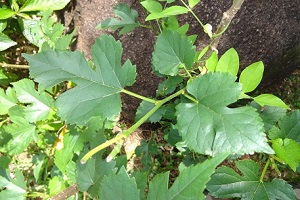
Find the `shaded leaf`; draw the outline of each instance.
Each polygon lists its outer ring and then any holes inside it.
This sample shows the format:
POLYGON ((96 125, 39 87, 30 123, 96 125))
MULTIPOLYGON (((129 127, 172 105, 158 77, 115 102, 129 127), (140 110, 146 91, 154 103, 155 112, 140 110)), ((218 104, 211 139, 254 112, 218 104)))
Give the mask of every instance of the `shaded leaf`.
POLYGON ((16 92, 18 98, 20 102, 28 104, 24 110, 26 118, 29 122, 35 122, 39 120, 43 120, 48 119, 51 109, 53 106, 53 100, 51 96, 50 96, 39 88, 37 92, 35 88, 34 82, 28 79, 23 79, 17 82, 13 83, 12 84, 16 92))
POLYGON ((299 143, 300 143, 300 112, 299 110, 295 110, 293 111, 292 111, 285 116, 281 118, 278 122, 278 126, 279 127, 275 126, 271 129, 269 133, 269 137, 274 140, 274 139, 281 138, 283 139, 288 138, 294 140, 299 143))
POLYGON ((178 72, 180 67, 184 66, 188 69, 190 69, 193 63, 196 51, 195 50, 195 46, 189 41, 187 37, 177 32, 169 30, 165 30, 159 35, 154 48, 152 64, 155 70, 163 74, 168 75, 175 76, 178 72))
POLYGON ((138 14, 136 10, 131 10, 128 5, 123 3, 119 3, 116 7, 114 7, 114 14, 120 18, 120 20, 116 18, 109 18, 103 21, 99 24, 98 24, 96 28, 103 28, 101 29, 111 28, 112 30, 116 30, 120 28, 123 28, 120 30, 120 34, 124 34, 131 31, 135 28, 139 26, 140 26, 140 24, 137 20, 138 14))
POLYGON ((152 140, 151 140, 148 142, 144 140, 142 140, 141 145, 136 147, 135 152, 136 156, 141 157, 141 161, 145 169, 148 170, 152 163, 152 156, 156 154, 158 149, 157 144, 152 140))
POLYGON ((24 177, 21 172, 17 169, 15 173, 15 179, 12 179, 10 176, 10 172, 8 171, 6 171, 6 176, 1 176, 0 174, 0 199, 11 200, 24 200, 27 198, 25 197, 26 191, 26 184, 24 180, 24 177))
POLYGON ((231 48, 225 52, 220 58, 216 67, 216 71, 225 72, 227 72, 235 76, 237 75, 239 67, 239 58, 238 54, 235 49, 231 48))
POLYGON ((120 113, 121 105, 120 93, 123 87, 132 85, 135 81, 136 74, 134 66, 128 60, 121 68, 121 58, 122 50, 121 43, 116 41, 112 36, 102 35, 95 43, 92 48, 92 56, 95 66, 95 70, 90 67, 83 54, 77 51, 73 52, 61 51, 52 51, 50 50, 33 55, 23 54, 30 64, 30 75, 36 79, 43 87, 47 88, 55 85, 63 81, 67 80, 75 82, 77 86, 59 96, 55 103, 58 110, 58 115, 69 123, 73 123, 82 124, 94 116, 100 116, 103 118, 111 118, 120 113))
POLYGON ((167 199, 168 192, 168 188, 169 176, 170 172, 169 171, 167 172, 155 175, 154 177, 149 184, 149 190, 147 199, 150 200, 167 199))
POLYGON ((235 108, 229 108, 226 106, 237 101, 241 93, 241 85, 235 82, 235 77, 227 73, 214 72, 206 74, 191 81, 187 87, 187 91, 194 96, 198 103, 181 103, 176 107, 177 123, 179 131, 187 145, 191 149, 202 154, 213 155, 222 152, 230 152, 233 154, 242 154, 246 153, 251 154, 254 152, 262 152, 272 154, 273 151, 268 144, 266 136, 263 132, 263 123, 254 108, 247 106, 235 108))
POLYGON ((183 81, 183 77, 179 76, 172 76, 174 77, 169 77, 158 85, 158 88, 156 92, 157 96, 163 96, 168 95, 174 92, 181 82, 183 81))
POLYGON ((267 105, 272 106, 274 106, 286 109, 290 109, 281 99, 271 94, 262 94, 258 96, 253 98, 253 100, 257 102, 259 105, 263 106, 267 105))
POLYGON ((241 161, 237 161, 236 164, 237 168, 242 172, 242 176, 229 167, 222 167, 216 170, 216 172, 212 175, 211 180, 207 183, 207 188, 212 196, 220 198, 232 198, 237 197, 243 200, 249 199, 258 200, 275 200, 279 199, 286 200, 296 200, 295 193, 290 185, 284 181, 280 179, 273 179, 272 182, 261 182, 259 173, 260 165, 251 160, 243 160, 241 161))
POLYGON ((114 199, 133 200, 139 200, 140 198, 140 192, 138 188, 134 178, 130 178, 126 171, 124 167, 122 167, 117 174, 111 173, 107 175, 102 179, 99 194, 99 198, 102 199, 114 199))
POLYGON ((260 61, 252 64, 246 68, 242 71, 240 77, 239 76, 239 81, 242 85, 242 91, 245 93, 252 92, 259 84, 261 82, 264 70, 264 67, 263 62, 260 61))
POLYGON ((273 141, 272 142, 272 146, 276 154, 276 156, 282 160, 287 164, 294 170, 292 171, 296 171, 300 161, 300 147, 299 145, 296 141, 286 138, 287 139, 283 139, 279 138, 273 141))
POLYGON ((38 11, 47 10, 50 8, 52 10, 60 10, 64 8, 70 1, 71 0, 29 0, 20 8, 20 12, 38 11))
MULTIPOLYGON (((136 121, 140 120, 146 114, 153 108, 155 107, 155 104, 146 101, 142 101, 139 106, 136 113, 135 120, 136 121)), ((159 108, 145 121, 147 121, 153 123, 159 122, 161 119, 166 110, 167 109, 163 106, 159 108)))

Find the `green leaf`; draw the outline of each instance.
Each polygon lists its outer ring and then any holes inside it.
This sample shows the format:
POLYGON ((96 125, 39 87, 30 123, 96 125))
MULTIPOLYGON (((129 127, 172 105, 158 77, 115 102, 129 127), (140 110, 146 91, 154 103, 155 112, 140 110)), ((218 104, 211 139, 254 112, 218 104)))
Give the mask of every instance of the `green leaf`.
POLYGON ((10 133, 11 134, 13 138, 11 139, 7 145, 9 155, 13 155, 18 154, 23 152, 25 148, 29 145, 29 143, 33 141, 33 139, 37 137, 36 133, 35 132, 35 125, 29 123, 24 117, 24 111, 21 107, 17 106, 10 108, 9 113, 8 113, 13 123, 8 125, 4 128, 6 132, 10 133))
POLYGON ((295 141, 287 138, 283 140, 280 138, 277 139, 273 141, 272 142, 272 146, 276 154, 276 156, 282 160, 287 164, 294 170, 292 171, 296 171, 300 161, 300 148, 299 144, 295 141))
POLYGON ((262 94, 258 96, 253 98, 253 100, 257 102, 259 105, 263 106, 267 105, 270 106, 274 106, 286 109, 290 109, 281 99, 271 94, 262 94))
POLYGON ((151 140, 148 142, 144 140, 142 140, 141 145, 136 147, 135 152, 136 156, 141 157, 141 161, 145 169, 148 170, 152 163, 152 156, 156 154, 157 154, 158 148, 156 143, 152 140, 151 140))
POLYGON ((154 0, 146 0, 141 2, 142 5, 148 12, 153 13, 158 13, 162 12, 162 5, 158 2, 154 0))
POLYGON ((51 109, 53 106, 53 99, 47 93, 43 91, 39 88, 36 92, 34 82, 28 79, 23 79, 17 82, 13 83, 12 84, 16 92, 18 98, 20 102, 28 104, 24 110, 25 112, 26 119, 30 122, 36 122, 36 121, 48 119, 51 109))
POLYGON ((74 134, 75 130, 71 130, 72 134, 67 133, 69 134, 64 135, 63 140, 63 144, 64 144, 62 149, 57 149, 55 152, 54 159, 55 157, 54 162, 55 164, 62 173, 65 173, 65 170, 68 163, 71 162, 74 155, 74 153, 79 152, 82 150, 83 146, 83 141, 84 143, 83 137, 79 137, 83 134, 74 134))
POLYGON ((285 116, 281 118, 278 122, 278 127, 274 126, 270 131, 269 133, 269 137, 274 140, 278 138, 282 138, 283 139, 288 138, 294 140, 299 143, 300 143, 300 112, 299 110, 296 110, 292 111, 285 116))
POLYGON ((242 85, 242 91, 245 93, 251 92, 258 86, 261 81, 263 76, 264 68, 263 62, 260 61, 252 64, 246 68, 242 71, 240 76, 239 81, 242 85))
POLYGON ((181 103, 176 107, 177 111, 177 123, 179 131, 187 145, 191 149, 202 154, 213 155, 222 152, 230 152, 233 154, 251 154, 254 152, 262 152, 270 154, 274 153, 268 144, 266 136, 263 132, 263 123, 254 108, 247 106, 235 108, 229 108, 226 106, 237 101, 241 93, 241 85, 235 82, 236 77, 226 73, 215 72, 206 74, 191 81, 187 86, 187 91, 194 96, 198 103, 181 103))
POLYGON ((67 187, 65 181, 64 182, 63 177, 59 176, 54 176, 50 181, 49 179, 48 190, 50 191, 48 191, 50 195, 53 195, 58 193, 63 190, 67 187))
POLYGON ((235 49, 231 48, 225 52, 221 57, 218 62, 217 66, 216 67, 216 71, 225 72, 227 72, 235 76, 237 75, 239 67, 239 59, 238 54, 235 49))
POLYGON ((8 87, 4 93, 4 91, 1 87, 0 90, 0 115, 2 115, 7 114, 9 109, 14 106, 15 106, 17 102, 17 98, 16 95, 15 90, 9 87, 9 89, 8 87))
POLYGON ((5 177, 0 175, 0 199, 11 200, 25 200, 26 188, 26 184, 24 180, 24 177, 21 172, 17 169, 16 170, 15 175, 15 179, 13 179, 10 177, 10 173, 7 169, 5 177))
POLYGON ((203 194, 206 184, 209 180, 211 175, 213 174, 215 169, 228 155, 228 153, 224 153, 198 164, 194 166, 190 166, 182 170, 169 190, 168 189, 168 177, 169 173, 160 174, 154 177, 150 183, 149 188, 148 200, 157 199, 179 199, 177 200, 186 199, 204 199, 205 197, 203 194))
POLYGON ((174 16, 182 14, 184 14, 188 13, 188 9, 186 7, 180 6, 172 6, 167 8, 161 12, 157 13, 157 12, 149 14, 146 18, 145 21, 167 17, 174 16))
POLYGON ((1 31, 2 33, 3 29, 4 31, 7 26, 7 20, 1 20, 0 23, 0 33, 1 31))
POLYGON ((124 34, 131 31, 135 28, 139 26, 140 26, 140 24, 137 20, 138 14, 136 10, 131 10, 128 5, 123 3, 119 3, 115 8, 114 6, 114 11, 115 15, 119 17, 122 20, 120 20, 116 18, 109 18, 103 21, 99 24, 98 24, 96 28, 103 28, 101 29, 111 28, 112 30, 116 30, 119 28, 123 28, 120 30, 120 34, 124 34))
POLYGON ((159 84, 156 94, 158 96, 163 96, 167 95, 172 94, 183 80, 183 77, 179 76, 171 76, 173 77, 169 77, 165 80, 159 84))
POLYGON ((99 193, 99 199, 114 199, 133 200, 139 200, 140 198, 140 192, 138 188, 134 178, 130 178, 126 171, 124 167, 123 167, 119 170, 118 174, 111 173, 104 177, 101 182, 101 185, 99 193))
POLYGON ((0 169, 7 169, 8 168, 11 161, 11 159, 7 156, 1 156, 0 159, 0 169))
POLYGON ((82 124, 94 116, 102 116, 103 119, 112 117, 119 114, 121 109, 121 104, 120 93, 123 87, 132 85, 135 81, 136 74, 135 67, 127 60, 121 68, 121 60, 122 48, 120 42, 116 42, 112 36, 102 35, 100 39, 97 39, 91 50, 93 59, 95 66, 95 70, 90 67, 82 53, 77 51, 73 52, 61 51, 53 51, 49 50, 35 55, 24 54, 24 57, 29 61, 30 67, 30 75, 45 88, 53 86, 63 81, 68 80, 78 84, 75 88, 71 89, 59 96, 55 103, 58 110, 58 115, 69 123, 73 123, 82 124))
POLYGON ((64 8, 70 1, 71 0, 29 0, 21 7, 19 12, 24 12, 37 11, 48 10, 49 8, 52 10, 60 10, 64 8))
POLYGON ((191 9, 195 6, 201 1, 199 0, 188 0, 189 6, 191 9))
POLYGON ((241 176, 236 172, 232 169, 228 167, 222 167, 216 170, 216 173, 213 174, 210 181, 207 183, 207 188, 212 196, 220 198, 240 198, 243 200, 253 199, 254 200, 275 200, 279 199, 284 200, 296 200, 295 193, 290 185, 284 181, 280 179, 273 179, 272 182, 261 182, 260 177, 259 170, 260 166, 252 160, 244 160, 240 161, 236 161, 236 165, 243 175, 241 176))
MULTIPOLYGON (((137 184, 137 186, 140 192, 140 199, 145 199, 145 189, 147 185, 148 179, 148 172, 141 172, 135 171, 132 173, 132 177, 134 177, 137 184)), ((126 154, 125 157, 126 159, 126 154)), ((126 161, 127 163, 127 158, 126 161)))
POLYGON ((217 51, 213 51, 211 55, 206 61, 206 69, 207 67, 208 71, 213 72, 215 71, 217 66, 218 60, 218 56, 216 52, 217 51))
POLYGON ((9 18, 16 14, 16 12, 10 9, 4 8, 0 8, 0 20, 8 19, 9 18))
POLYGON ((33 168, 34 177, 36 181, 36 182, 40 182, 39 181, 41 177, 43 172, 47 166, 48 160, 48 159, 45 154, 39 153, 38 155, 34 155, 33 158, 33 163, 35 166, 34 170, 33 168))
POLYGON ((0 32, 0 51, 3 51, 17 44, 17 43, 12 40, 6 35, 0 32))
MULTIPOLYGON (((140 119, 152 109, 155 107, 155 104, 146 101, 142 101, 139 106, 136 113, 135 120, 136 121, 140 120, 140 119)), ((153 123, 159 122, 164 114, 166 110, 167 109, 163 106, 157 109, 146 121, 153 123)))
POLYGON ((169 30, 165 30, 159 35, 154 48, 152 64, 155 70, 163 74, 174 76, 178 74, 179 68, 183 65, 188 69, 190 69, 193 63, 196 51, 195 50, 195 46, 189 41, 187 37, 177 32, 169 30))

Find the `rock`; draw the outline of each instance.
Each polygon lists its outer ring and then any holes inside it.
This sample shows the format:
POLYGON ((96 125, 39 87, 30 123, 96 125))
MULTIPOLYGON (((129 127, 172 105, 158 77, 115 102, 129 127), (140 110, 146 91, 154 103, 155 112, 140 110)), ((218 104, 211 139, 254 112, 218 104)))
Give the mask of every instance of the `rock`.
MULTIPOLYGON (((270 85, 283 78, 300 66, 300 0, 245 0, 243 5, 233 20, 229 28, 221 38, 218 48, 220 54, 224 53, 227 49, 233 47, 238 51, 240 58, 240 64, 242 68, 247 66, 256 61, 262 60, 265 65, 265 72, 263 82, 264 85, 270 85)), ((76 48, 85 52, 86 56, 90 59, 90 48, 96 37, 104 33, 109 33, 121 40, 124 50, 123 58, 131 60, 137 67, 138 77, 134 86, 129 88, 131 90, 145 96, 153 96, 160 79, 153 75, 151 68, 151 56, 155 39, 155 35, 150 31, 146 29, 140 28, 135 29, 132 33, 119 37, 116 33, 95 29, 96 25, 105 19, 113 16, 113 8, 119 1, 115 0, 82 0, 78 1, 72 1, 76 9, 71 12, 78 35, 76 48)), ((200 5, 197 5, 194 10, 204 24, 211 23, 215 29, 222 18, 222 13, 226 11, 231 5, 232 0, 202 0, 200 5)), ((203 32, 201 28, 191 14, 179 16, 181 23, 190 23, 190 33, 199 35, 196 43, 199 48, 208 45, 209 39, 203 32)), ((125 119, 133 119, 136 109, 140 101, 124 95, 124 110, 123 115, 125 119)), ((120 2, 126 3, 139 11, 140 20, 144 19, 143 13, 138 1, 128 0, 124 0, 120 2)))

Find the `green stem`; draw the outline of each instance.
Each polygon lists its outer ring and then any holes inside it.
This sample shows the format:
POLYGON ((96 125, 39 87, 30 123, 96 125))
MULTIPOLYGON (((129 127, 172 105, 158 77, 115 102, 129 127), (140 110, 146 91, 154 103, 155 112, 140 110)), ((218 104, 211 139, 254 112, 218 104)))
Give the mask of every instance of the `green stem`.
POLYGON ((192 77, 190 73, 187 69, 184 63, 183 66, 189 77, 192 78, 192 77))
POLYGON ((122 89, 121 92, 129 95, 143 100, 151 103, 156 104, 157 102, 157 100, 151 99, 140 95, 124 89, 122 89))
POLYGON ((192 10, 183 0, 180 1, 184 4, 184 6, 190 11, 188 12, 192 12, 191 13, 202 27, 204 27, 204 25, 201 21, 192 10))
POLYGON ((196 103, 198 103, 198 101, 196 99, 189 95, 185 93, 183 95, 187 98, 196 103))
POLYGON ((263 170, 260 178, 260 182, 263 182, 263 179, 266 173, 268 167, 270 163, 270 159, 269 158, 263 170))
POLYGON ((4 67, 9 68, 14 68, 25 69, 29 69, 29 66, 27 65, 23 65, 9 64, 2 62, 0 62, 0 66, 6 68, 4 67))
POLYGON ((142 124, 159 108, 164 104, 174 98, 184 93, 185 89, 181 89, 181 90, 169 96, 162 100, 156 102, 156 104, 154 108, 153 108, 144 116, 137 122, 126 131, 112 139, 107 141, 104 143, 96 147, 90 151, 81 159, 81 163, 84 164, 85 164, 88 159, 96 153, 101 150, 113 144, 123 138, 126 138, 135 130, 142 124))

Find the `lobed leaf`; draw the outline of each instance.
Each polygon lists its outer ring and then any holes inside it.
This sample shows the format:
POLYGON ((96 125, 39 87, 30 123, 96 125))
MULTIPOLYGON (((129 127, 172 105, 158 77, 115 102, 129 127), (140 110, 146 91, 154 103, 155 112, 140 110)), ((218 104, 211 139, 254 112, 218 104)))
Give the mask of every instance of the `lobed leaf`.
POLYGON ((12 179, 10 176, 10 172, 8 171, 7 170, 5 176, 1 176, 0 174, 0 199, 13 200, 25 200, 26 198, 25 196, 26 192, 26 184, 24 180, 24 177, 21 172, 17 169, 16 170, 15 175, 15 179, 12 179))
POLYGON ((286 138, 284 140, 280 138, 276 139, 277 140, 272 141, 272 146, 276 154, 276 156, 282 160, 287 164, 295 171, 299 165, 300 159, 300 146, 296 141, 286 138))
POLYGON ((187 145, 191 149, 199 153, 209 155, 214 155, 221 152, 229 152, 233 154, 242 154, 246 153, 251 154, 254 152, 262 152, 270 154, 274 153, 268 144, 266 136, 263 132, 263 123, 254 108, 247 106, 235 108, 227 108, 228 105, 237 101, 241 93, 241 85, 235 82, 235 77, 227 73, 216 72, 206 74, 191 81, 187 86, 187 91, 195 97, 198 103, 181 103, 176 107, 177 123, 179 131, 187 145))
POLYGON ((63 81, 71 81, 77 84, 75 88, 71 89, 59 96, 55 103, 58 110, 58 115, 69 123, 73 123, 82 124, 89 120, 92 116, 101 116, 103 119, 112 117, 119 114, 121 109, 121 104, 120 93, 123 87, 132 85, 135 81, 136 73, 135 68, 130 61, 126 61, 121 67, 121 58, 122 50, 121 43, 116 41, 112 36, 102 35, 94 44, 91 51, 95 69, 90 67, 83 54, 77 51, 73 52, 61 51, 55 51, 49 50, 33 55, 24 54, 24 57, 29 61, 30 67, 30 75, 45 88, 53 86, 63 81))
POLYGON ((98 24, 96 28, 103 28, 101 29, 111 28, 112 30, 116 30, 119 28, 123 28, 120 30, 120 34, 124 34, 131 31, 135 28, 139 26, 140 26, 140 24, 137 20, 138 15, 137 11, 133 10, 130 9, 128 5, 123 3, 119 3, 116 7, 114 7, 114 14, 120 18, 120 20, 116 18, 109 18, 103 21, 99 24, 98 24))
POLYGON ((284 181, 280 179, 273 179, 272 182, 261 182, 260 179, 259 170, 260 166, 252 160, 242 160, 236 162, 237 168, 242 172, 242 176, 229 167, 220 167, 212 176, 210 180, 207 185, 207 189, 209 190, 209 194, 215 197, 222 198, 240 198, 243 200, 253 199, 254 200, 275 200, 279 199, 286 200, 296 200, 295 193, 290 185, 284 181))
POLYGON ((177 32, 169 30, 165 30, 159 35, 154 48, 152 64, 155 70, 163 74, 173 76, 177 75, 179 68, 183 66, 190 70, 194 61, 195 53, 196 55, 195 47, 189 40, 187 37, 177 32))
POLYGON ((0 115, 2 115, 7 114, 10 108, 16 105, 17 101, 18 101, 17 98, 15 91, 15 90, 10 87, 9 88, 8 87, 4 93, 4 91, 1 87, 0 90, 0 115))

